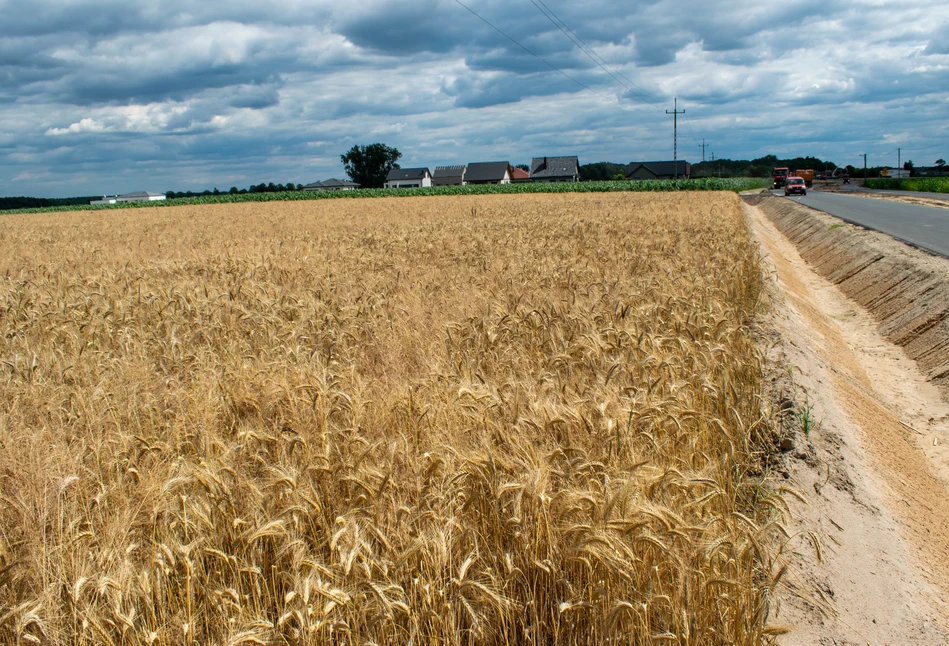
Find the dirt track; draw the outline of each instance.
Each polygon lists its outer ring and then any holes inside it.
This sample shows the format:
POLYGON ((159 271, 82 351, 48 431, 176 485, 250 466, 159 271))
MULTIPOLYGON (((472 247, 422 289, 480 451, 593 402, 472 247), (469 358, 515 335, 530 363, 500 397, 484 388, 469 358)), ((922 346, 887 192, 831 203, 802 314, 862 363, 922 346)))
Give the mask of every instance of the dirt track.
POLYGON ((773 621, 790 625, 795 630, 781 644, 944 644, 949 642, 949 558, 949 464, 947 457, 949 407, 926 376, 944 384, 945 375, 923 361, 926 374, 880 331, 914 349, 933 327, 936 317, 911 296, 901 301, 899 281, 894 286, 894 261, 904 269, 924 266, 930 278, 949 265, 889 241, 795 205, 793 212, 784 208, 786 200, 765 206, 771 221, 760 208, 746 207, 755 232, 774 271, 774 323, 782 340, 773 349, 774 358, 792 364, 798 406, 809 406, 818 425, 807 437, 800 433, 786 472, 793 487, 804 494, 806 502, 795 506, 799 536, 788 547, 798 553, 773 621), (883 327, 834 284, 848 283, 858 295, 872 293, 871 312, 889 302, 883 327), (814 530, 823 544, 819 560, 806 532, 814 530), (777 229, 772 219, 790 234, 803 253, 777 229), (874 279, 870 266, 883 270, 874 279), (901 316, 915 307, 915 316, 901 316))

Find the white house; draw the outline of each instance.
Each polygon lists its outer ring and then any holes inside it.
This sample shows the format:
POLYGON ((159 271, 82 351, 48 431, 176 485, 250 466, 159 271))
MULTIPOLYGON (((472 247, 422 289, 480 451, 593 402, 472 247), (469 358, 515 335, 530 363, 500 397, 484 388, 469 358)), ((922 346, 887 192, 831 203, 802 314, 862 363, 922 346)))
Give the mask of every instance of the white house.
POLYGON ((154 193, 142 191, 112 196, 105 196, 100 200, 94 200, 89 203, 93 205, 102 204, 111 204, 144 201, 160 201, 166 199, 166 194, 154 193))
POLYGON ((394 168, 388 172, 385 188, 409 188, 432 187, 432 175, 428 168, 412 168, 408 169, 394 168))

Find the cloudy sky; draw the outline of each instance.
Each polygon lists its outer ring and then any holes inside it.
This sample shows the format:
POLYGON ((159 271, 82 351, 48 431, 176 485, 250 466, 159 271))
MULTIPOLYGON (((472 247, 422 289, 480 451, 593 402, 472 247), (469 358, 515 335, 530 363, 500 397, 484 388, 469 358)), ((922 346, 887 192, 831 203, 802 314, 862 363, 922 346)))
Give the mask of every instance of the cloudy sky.
POLYGON ((672 159, 672 98, 687 112, 679 118, 678 157, 700 162, 704 137, 709 155, 726 158, 810 154, 860 166, 866 151, 871 165, 896 164, 897 147, 918 165, 949 157, 949 3, 939 0, 749 2, 745 1, 463 0, 510 40, 454 0, 286 0, 216 3, 179 0, 0 0, 0 195, 66 196, 146 190, 157 191, 241 187, 260 182, 297 183, 344 176, 339 156, 355 144, 385 143, 403 152, 402 167, 498 160, 525 163, 533 156, 577 154, 582 162, 672 159))

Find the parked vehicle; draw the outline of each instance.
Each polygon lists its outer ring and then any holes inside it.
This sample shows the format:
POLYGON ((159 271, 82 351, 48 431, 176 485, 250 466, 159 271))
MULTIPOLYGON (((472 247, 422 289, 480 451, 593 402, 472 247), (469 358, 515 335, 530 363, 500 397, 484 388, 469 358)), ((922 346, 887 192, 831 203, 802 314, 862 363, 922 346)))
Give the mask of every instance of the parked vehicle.
POLYGON ((806 195, 806 186, 804 178, 793 176, 786 179, 784 195, 788 196, 792 194, 806 195))
POLYGON ((803 178, 807 187, 811 187, 813 185, 814 175, 814 170, 810 169, 800 170, 795 171, 794 175, 798 177, 803 178))
POLYGON ((842 176, 842 183, 845 184, 849 184, 850 182, 850 178, 849 174, 845 173, 842 176))
POLYGON ((773 189, 775 189, 783 187, 790 173, 789 169, 786 167, 780 167, 778 168, 774 168, 773 173, 773 189))

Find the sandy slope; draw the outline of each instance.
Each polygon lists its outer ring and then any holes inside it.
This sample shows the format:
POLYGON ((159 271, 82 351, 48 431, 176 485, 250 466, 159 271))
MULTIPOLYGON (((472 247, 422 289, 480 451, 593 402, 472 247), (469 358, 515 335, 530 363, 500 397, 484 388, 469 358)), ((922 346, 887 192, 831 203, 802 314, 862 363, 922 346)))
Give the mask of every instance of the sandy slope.
POLYGON ((771 351, 776 359, 791 363, 798 404, 809 405, 817 427, 806 437, 799 433, 796 449, 788 454, 787 474, 792 487, 803 494, 805 502, 791 502, 795 520, 788 550, 795 554, 771 621, 792 627, 794 632, 780 639, 781 644, 902 644, 945 645, 949 639, 949 502, 949 471, 936 451, 949 444, 946 422, 949 408, 902 350, 880 336, 868 315, 827 281, 812 272, 793 246, 757 208, 745 205, 746 210, 774 273, 774 323, 781 338, 771 351), (813 531, 821 547, 819 560, 809 531, 813 531))

